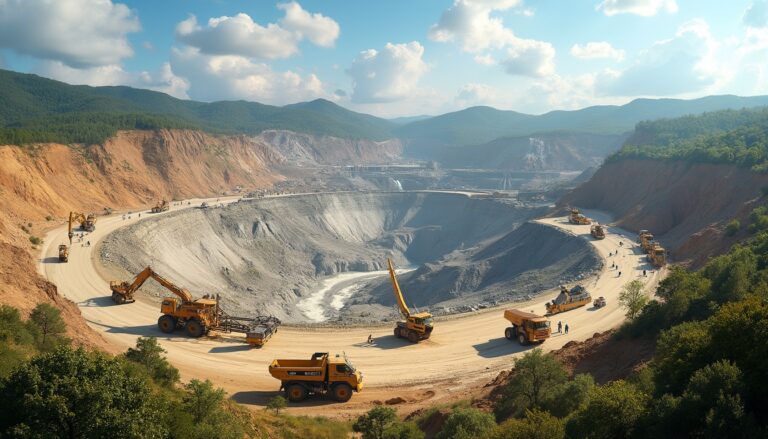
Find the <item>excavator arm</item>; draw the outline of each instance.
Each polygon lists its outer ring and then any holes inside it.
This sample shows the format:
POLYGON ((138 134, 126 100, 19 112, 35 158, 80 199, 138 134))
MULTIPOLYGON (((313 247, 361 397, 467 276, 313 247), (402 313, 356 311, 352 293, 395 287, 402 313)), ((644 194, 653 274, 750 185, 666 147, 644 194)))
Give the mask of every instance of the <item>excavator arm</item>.
POLYGON ((70 212, 69 216, 68 227, 68 235, 70 246, 72 245, 72 239, 74 235, 73 230, 73 222, 79 221, 82 225, 86 220, 85 214, 77 212, 70 212))
POLYGON ((395 297, 399 307, 400 311, 404 318, 410 317, 410 311, 405 301, 402 293, 399 286, 393 266, 391 259, 388 258, 388 267, 392 285, 395 297))
POLYGON ((157 273, 148 265, 145 269, 138 273, 131 283, 126 282, 118 283, 113 281, 110 285, 112 291, 120 296, 123 301, 119 303, 125 303, 125 300, 129 301, 133 301, 133 294, 150 278, 152 278, 180 298, 185 302, 192 302, 192 295, 186 290, 177 286, 157 273))

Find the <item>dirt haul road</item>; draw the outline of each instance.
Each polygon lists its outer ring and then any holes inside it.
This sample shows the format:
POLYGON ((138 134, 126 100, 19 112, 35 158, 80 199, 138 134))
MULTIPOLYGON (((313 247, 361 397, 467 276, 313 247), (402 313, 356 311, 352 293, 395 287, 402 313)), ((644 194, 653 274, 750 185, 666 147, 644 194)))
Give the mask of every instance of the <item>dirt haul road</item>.
MULTIPOLYGON (((340 417, 349 417, 368 409, 375 402, 398 397, 406 401, 398 406, 401 411, 412 410, 423 405, 469 397, 503 370, 511 367, 515 356, 529 349, 504 338, 504 329, 508 326, 503 317, 503 308, 514 307, 545 314, 544 303, 557 295, 554 290, 528 303, 510 305, 438 320, 432 338, 417 345, 392 337, 394 322, 383 326, 346 328, 317 328, 281 327, 277 334, 261 349, 253 349, 244 344, 242 336, 228 335, 196 339, 161 333, 156 326, 160 306, 140 301, 123 305, 113 305, 108 280, 100 277, 95 243, 111 232, 139 220, 135 212, 130 219, 122 219, 122 214, 99 218, 95 232, 86 235, 83 242, 90 240, 90 248, 74 241, 68 263, 57 263, 57 246, 67 241, 66 228, 54 229, 46 237, 38 270, 57 286, 61 294, 78 304, 86 321, 104 336, 117 354, 134 345, 138 336, 153 336, 158 338, 172 364, 180 369, 183 379, 209 379, 229 392, 237 400, 246 404, 263 405, 278 392, 279 383, 268 374, 267 367, 273 358, 307 358, 315 352, 345 353, 364 374, 365 389, 345 405, 319 399, 292 406, 291 411, 340 417), (371 333, 376 342, 370 346, 365 341, 371 333)), ((595 311, 590 305, 551 317, 554 331, 558 321, 569 324, 570 334, 555 334, 541 346, 546 351, 558 349, 570 341, 587 339, 594 333, 618 326, 624 319, 624 313, 619 307, 618 296, 622 286, 630 280, 641 279, 650 295, 665 272, 651 269, 630 234, 618 235, 616 229, 608 228, 607 239, 596 241, 589 236, 589 226, 569 225, 565 218, 547 218, 540 222, 589 240, 604 260, 604 268, 596 276, 582 281, 593 297, 605 296, 607 307, 595 311), (621 268, 621 275, 610 266, 614 262, 621 268), (649 270, 648 276, 643 278, 642 269, 649 270)), ((172 210, 191 207, 186 204, 172 206, 172 210)), ((191 206, 198 206, 202 200, 192 200, 191 206)), ((172 280, 184 286, 184 278, 172 280)), ((161 214, 142 213, 142 218, 161 214)))

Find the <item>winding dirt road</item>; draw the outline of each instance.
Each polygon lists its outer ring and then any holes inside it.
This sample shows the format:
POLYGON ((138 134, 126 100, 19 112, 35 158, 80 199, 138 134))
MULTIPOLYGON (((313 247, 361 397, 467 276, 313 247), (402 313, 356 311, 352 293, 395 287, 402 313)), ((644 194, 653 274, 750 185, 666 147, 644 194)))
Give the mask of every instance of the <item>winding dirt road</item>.
MULTIPOLYGON (((252 349, 242 342, 241 335, 190 339, 182 334, 171 336, 161 333, 156 326, 160 306, 140 301, 119 306, 112 303, 107 279, 100 277, 95 244, 114 230, 139 220, 136 213, 124 221, 121 215, 99 218, 95 232, 85 236, 92 244, 89 248, 74 242, 68 263, 57 263, 57 246, 67 240, 65 227, 53 230, 46 237, 38 269, 47 279, 56 284, 61 294, 78 304, 86 321, 103 335, 116 352, 123 352, 141 336, 155 336, 167 351, 169 360, 181 371, 183 379, 208 378, 229 392, 235 400, 246 404, 263 405, 275 394, 280 384, 267 373, 267 367, 273 358, 305 358, 316 352, 346 353, 364 375, 365 390, 344 405, 318 399, 290 408, 297 413, 349 417, 368 409, 374 401, 400 397, 408 401, 398 406, 402 410, 412 410, 423 404, 454 400, 466 397, 494 378, 502 370, 511 368, 514 356, 528 349, 505 339, 503 334, 507 323, 503 318, 502 308, 517 307, 543 314, 545 302, 556 295, 555 290, 528 303, 488 309, 475 313, 438 320, 432 339, 414 345, 392 336, 393 324, 363 328, 324 328, 310 329, 284 326, 262 349, 252 349), (375 339, 374 345, 364 343, 370 333, 375 339)), ((643 279, 649 294, 665 273, 651 269, 631 235, 609 228, 606 239, 595 242, 589 235, 589 226, 569 225, 564 217, 539 221, 589 240, 606 262, 598 275, 582 281, 594 297, 604 296, 609 304, 598 311, 589 306, 553 316, 553 328, 559 320, 570 325, 570 334, 556 334, 542 345, 543 350, 554 350, 573 340, 583 340, 599 332, 618 326, 625 318, 618 304, 618 294, 624 284, 633 279, 643 279), (612 261, 620 266, 622 274, 610 268, 612 261), (647 277, 642 276, 642 269, 650 270, 647 277), (608 253, 618 251, 618 255, 609 258, 608 253)), ((188 200, 196 207, 203 200, 188 200)), ((142 213, 142 218, 161 214, 142 213)), ((173 206, 172 211, 190 206, 173 206)), ((180 285, 184 285, 184 279, 176 279, 180 285)))

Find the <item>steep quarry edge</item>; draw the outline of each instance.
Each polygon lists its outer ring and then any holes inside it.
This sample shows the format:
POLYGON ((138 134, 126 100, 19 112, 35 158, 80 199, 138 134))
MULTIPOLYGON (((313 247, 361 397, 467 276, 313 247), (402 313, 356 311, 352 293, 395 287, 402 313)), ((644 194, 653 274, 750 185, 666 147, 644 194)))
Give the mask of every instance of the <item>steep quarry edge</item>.
POLYGON ((590 180, 562 198, 558 203, 558 208, 563 209, 569 206, 607 211, 615 217, 618 226, 634 232, 643 229, 649 229, 670 252, 673 261, 700 267, 710 257, 727 251, 745 232, 731 236, 725 235, 725 225, 733 218, 741 219, 742 224, 746 224, 749 213, 762 196, 762 189, 768 186, 768 175, 755 173, 746 168, 731 165, 692 163, 681 161, 625 160, 604 164, 590 180))
MULTIPOLYGON (((428 306, 443 314, 469 310, 471 306, 515 300, 587 275, 599 266, 600 260, 587 242, 550 227, 525 221, 542 214, 547 208, 511 204, 496 200, 472 198, 459 194, 419 192, 388 193, 333 193, 271 198, 242 202, 219 209, 197 209, 157 217, 120 229, 106 238, 100 251, 102 260, 116 278, 130 278, 147 264, 200 295, 211 292, 222 293, 227 308, 242 313, 269 313, 291 322, 306 322, 296 305, 319 288, 323 279, 340 272, 382 270, 388 255, 401 267, 416 265, 419 269, 400 278, 412 306, 428 306)), ((331 318, 351 322, 367 323, 394 319, 393 296, 385 275, 359 286, 339 313, 328 309, 330 294, 322 301, 331 318)), ((159 297, 166 292, 145 287, 145 291, 159 297)))

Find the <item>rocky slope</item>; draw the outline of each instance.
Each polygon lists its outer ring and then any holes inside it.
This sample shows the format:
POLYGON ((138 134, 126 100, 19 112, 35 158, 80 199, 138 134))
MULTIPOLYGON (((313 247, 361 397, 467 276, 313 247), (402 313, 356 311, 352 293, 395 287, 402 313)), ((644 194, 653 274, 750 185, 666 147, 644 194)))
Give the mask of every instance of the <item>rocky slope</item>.
POLYGON ((269 130, 260 134, 256 139, 270 146, 289 161, 295 163, 305 165, 314 165, 318 164, 333 165, 372 164, 390 163, 400 157, 403 148, 400 140, 396 139, 377 141, 366 139, 345 139, 324 135, 316 135, 277 130, 269 130))
POLYGON ((726 251, 740 236, 728 237, 724 235, 724 225, 734 217, 741 218, 744 225, 748 213, 762 196, 762 188, 768 187, 768 175, 754 173, 745 168, 732 165, 694 164, 681 161, 625 160, 607 164, 600 168, 590 180, 559 201, 559 207, 572 206, 602 210, 612 213, 620 227, 633 231, 648 229, 670 250, 674 261, 690 263, 695 267, 702 265, 708 257, 726 251))
POLYGON ((602 135, 582 133, 548 133, 534 136, 500 138, 481 145, 439 149, 438 161, 445 167, 454 168, 472 168, 501 169, 519 171, 582 171, 590 167, 599 165, 604 158, 618 149, 627 136, 623 135, 602 135))

